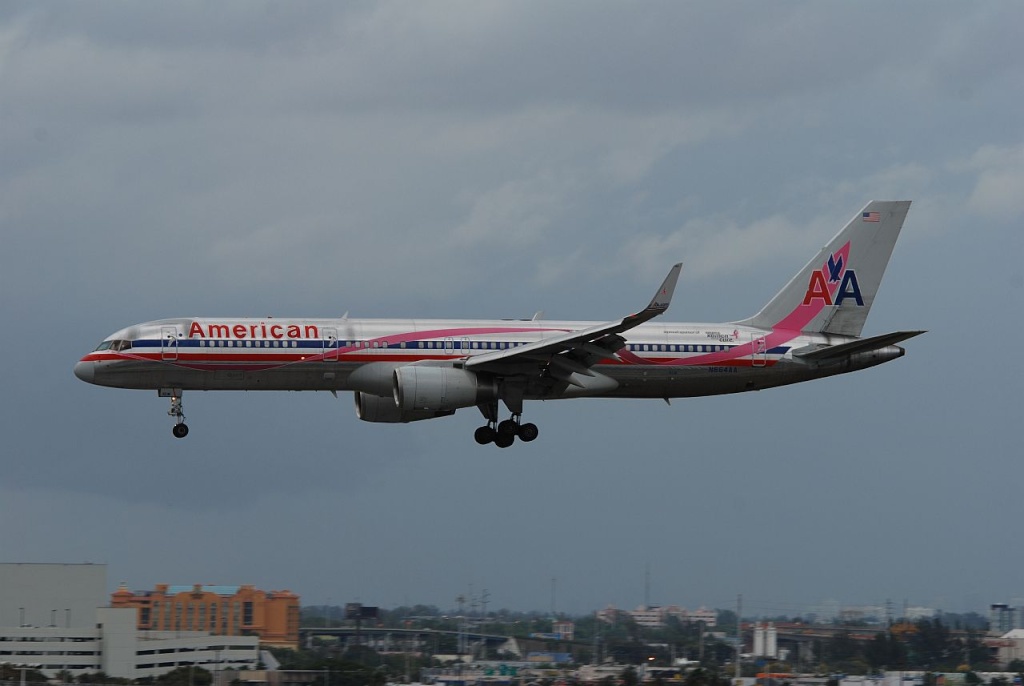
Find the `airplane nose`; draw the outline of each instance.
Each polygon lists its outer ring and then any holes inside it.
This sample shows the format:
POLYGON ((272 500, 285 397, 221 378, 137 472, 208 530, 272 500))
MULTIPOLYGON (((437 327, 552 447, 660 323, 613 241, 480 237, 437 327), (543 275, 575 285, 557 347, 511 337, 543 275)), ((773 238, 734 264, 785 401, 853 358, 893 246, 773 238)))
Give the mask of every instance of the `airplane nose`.
POLYGON ((74 374, 81 380, 92 384, 94 380, 94 363, 92 362, 79 361, 74 367, 74 374))

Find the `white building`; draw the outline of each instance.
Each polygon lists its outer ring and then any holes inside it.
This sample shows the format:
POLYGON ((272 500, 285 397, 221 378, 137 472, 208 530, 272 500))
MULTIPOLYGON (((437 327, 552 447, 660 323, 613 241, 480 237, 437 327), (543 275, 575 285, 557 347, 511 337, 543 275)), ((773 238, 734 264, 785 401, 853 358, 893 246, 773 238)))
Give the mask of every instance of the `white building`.
POLYGON ((767 623, 765 626, 760 623, 756 623, 754 627, 753 636, 753 655, 759 657, 765 657, 775 659, 779 657, 777 642, 777 630, 773 623, 767 623))
POLYGON ((196 665, 213 671, 254 668, 259 660, 259 638, 255 636, 216 636, 203 632, 165 632, 137 630, 137 609, 103 607, 106 596, 106 570, 104 565, 36 565, 0 564, 0 662, 32 667, 51 677, 64 670, 74 675, 102 671, 111 676, 131 679, 158 676, 181 666, 196 665))
POLYGON ((1024 659, 1024 629, 1017 628, 1007 632, 998 638, 986 640, 986 644, 990 647, 996 648, 996 659, 999 664, 1006 665, 1013 660, 1024 659))
POLYGON ((4 563, 0 565, 0 627, 37 626, 60 626, 66 628, 94 627, 96 623, 95 608, 108 605, 106 566, 99 564, 38 564, 4 563))
POLYGON ((665 626, 666 610, 661 607, 653 606, 649 607, 645 606, 641 606, 629 613, 638 626, 649 628, 660 628, 665 626))

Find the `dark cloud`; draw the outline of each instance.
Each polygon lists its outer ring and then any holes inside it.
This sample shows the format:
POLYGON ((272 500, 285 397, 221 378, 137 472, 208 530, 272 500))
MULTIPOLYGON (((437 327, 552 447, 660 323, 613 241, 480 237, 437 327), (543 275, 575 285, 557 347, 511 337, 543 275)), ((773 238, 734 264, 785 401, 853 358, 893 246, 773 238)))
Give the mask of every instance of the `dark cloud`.
POLYGON ((1017 340, 1023 288, 1002 257, 1021 253, 1021 141, 1017 5, 756 3, 605 5, 590 3, 365 3, 124 5, 5 4, 0 25, 0 314, 6 323, 0 415, 3 436, 0 542, 7 560, 106 560, 113 577, 139 587, 158 582, 250 582, 294 589, 311 602, 448 603, 470 585, 489 588, 497 606, 544 608, 557 576, 562 609, 642 603, 644 566, 651 565, 656 602, 728 606, 736 595, 804 609, 828 597, 863 603, 899 596, 952 609, 983 587, 987 599, 1021 594, 1011 573, 1022 561, 1003 535, 988 535, 994 489, 1017 478, 1013 377, 1023 371, 1016 355, 970 358, 966 342, 1017 340), (472 443, 476 413, 395 428, 360 423, 349 398, 318 394, 191 394, 185 398, 192 436, 172 440, 166 402, 155 394, 88 387, 71 376, 72 364, 111 331, 141 320, 192 315, 526 317, 543 308, 550 318, 611 319, 642 305, 671 262, 686 262, 671 320, 734 319, 752 314, 867 199, 884 196, 916 201, 868 327, 872 332, 927 327, 903 360, 862 374, 746 396, 673 402, 579 401, 527 407, 543 433, 537 443, 498 454, 472 443), (968 538, 981 564, 970 572, 947 564, 950 547, 968 538), (185 541, 194 555, 167 555, 167 541, 185 541))

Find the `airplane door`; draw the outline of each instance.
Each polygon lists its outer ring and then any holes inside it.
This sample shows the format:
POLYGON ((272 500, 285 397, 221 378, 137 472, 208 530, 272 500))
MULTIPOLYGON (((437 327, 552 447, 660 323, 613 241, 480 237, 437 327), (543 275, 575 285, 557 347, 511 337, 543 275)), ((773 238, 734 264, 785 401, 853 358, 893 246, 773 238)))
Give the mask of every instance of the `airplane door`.
POLYGON ((339 356, 338 335, 336 328, 326 327, 322 329, 323 356, 325 361, 337 361, 339 356))
POLYGON ((767 360, 767 345, 766 338, 762 336, 753 338, 752 367, 765 367, 767 360))
POLYGON ((161 360, 173 361, 178 359, 178 332, 176 327, 172 326, 163 326, 161 329, 161 360))

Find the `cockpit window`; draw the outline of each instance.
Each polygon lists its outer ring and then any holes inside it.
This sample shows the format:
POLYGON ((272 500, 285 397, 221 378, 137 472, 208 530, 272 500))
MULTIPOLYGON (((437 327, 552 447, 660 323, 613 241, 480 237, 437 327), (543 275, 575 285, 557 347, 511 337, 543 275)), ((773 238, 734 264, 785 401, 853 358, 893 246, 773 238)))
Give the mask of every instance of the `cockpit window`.
POLYGON ((109 340, 107 341, 103 341, 96 349, 96 351, 111 350, 118 352, 131 349, 131 341, 127 340, 109 340))

